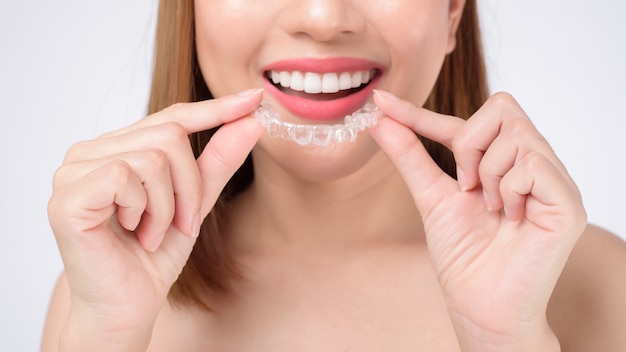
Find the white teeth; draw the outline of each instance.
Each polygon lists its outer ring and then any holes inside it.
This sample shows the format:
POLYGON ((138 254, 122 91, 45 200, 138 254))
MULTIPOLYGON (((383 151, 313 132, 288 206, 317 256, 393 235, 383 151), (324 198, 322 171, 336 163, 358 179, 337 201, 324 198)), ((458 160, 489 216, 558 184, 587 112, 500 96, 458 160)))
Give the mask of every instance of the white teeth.
MULTIPOLYGON (((291 75, 287 72, 281 72, 278 76, 279 81, 282 87, 290 87, 291 83, 291 75)), ((277 83, 279 82, 275 82, 273 83, 277 83)))
POLYGON ((271 71, 271 78, 273 83, 275 84, 279 84, 281 82, 280 75, 279 73, 275 71, 271 71))
POLYGON ((322 147, 327 146, 332 143, 354 142, 359 132, 376 124, 382 117, 382 113, 374 104, 366 104, 363 108, 356 111, 352 114, 345 117, 344 124, 330 125, 321 124, 317 125, 303 124, 297 124, 281 121, 280 116, 270 105, 264 102, 255 112, 255 117, 267 131, 270 137, 279 137, 285 140, 292 141, 300 145, 314 144, 322 147))
POLYGON ((361 71, 319 74, 311 72, 289 71, 270 71, 269 74, 271 80, 274 84, 297 91, 303 91, 310 94, 329 93, 335 93, 341 90, 346 90, 359 87, 370 82, 373 76, 373 70, 365 70, 361 71))
POLYGON ((319 74, 311 73, 306 73, 304 77, 304 90, 306 93, 313 94, 317 94, 322 92, 322 82, 321 78, 319 74))
MULTIPOLYGON (((304 86, 305 82, 304 81, 304 77, 302 73, 297 71, 295 71, 291 74, 290 83, 290 88, 297 91, 304 91, 304 86)), ((282 80, 281 83, 282 85, 282 80)))
POLYGON ((351 88, 352 86, 351 81, 352 83, 351 77, 349 72, 343 72, 345 73, 341 73, 339 77, 339 89, 342 90, 346 90, 351 88))
POLYGON ((362 78, 361 83, 364 84, 368 83, 370 81, 371 75, 370 71, 364 71, 362 75, 362 78))
POLYGON ((339 79, 336 73, 327 73, 323 75, 321 84, 323 93, 335 93, 339 91, 340 87, 339 79))
POLYGON ((362 73, 360 72, 355 72, 352 76, 352 88, 355 88, 360 86, 362 81, 362 73))

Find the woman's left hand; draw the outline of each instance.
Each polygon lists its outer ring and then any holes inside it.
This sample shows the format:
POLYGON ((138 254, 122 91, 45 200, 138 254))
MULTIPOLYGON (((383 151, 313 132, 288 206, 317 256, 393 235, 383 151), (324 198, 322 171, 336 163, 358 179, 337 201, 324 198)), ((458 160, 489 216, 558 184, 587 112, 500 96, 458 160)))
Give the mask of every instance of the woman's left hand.
POLYGON ((559 345, 546 320, 547 305, 557 280, 573 247, 586 226, 586 216, 578 189, 553 151, 512 97, 504 92, 492 96, 478 112, 468 120, 436 113, 416 107, 386 92, 376 92, 374 101, 387 117, 369 131, 405 179, 422 217, 431 259, 443 291, 459 342, 464 351, 551 350, 559 345), (457 165, 458 182, 443 172, 425 150, 416 133, 442 144, 453 151, 457 165))

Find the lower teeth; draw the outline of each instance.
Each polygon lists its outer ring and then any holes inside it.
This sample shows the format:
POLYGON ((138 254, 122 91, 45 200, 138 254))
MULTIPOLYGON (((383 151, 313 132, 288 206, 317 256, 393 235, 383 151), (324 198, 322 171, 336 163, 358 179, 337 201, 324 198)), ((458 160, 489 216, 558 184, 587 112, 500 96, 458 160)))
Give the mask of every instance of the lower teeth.
POLYGON ((280 116, 267 102, 263 102, 259 108, 255 111, 255 117, 267 130, 270 137, 279 137, 285 140, 293 141, 300 145, 305 145, 312 144, 324 147, 333 143, 354 142, 359 132, 364 130, 369 127, 374 126, 382 117, 382 113, 374 104, 366 104, 364 107, 345 117, 344 124, 329 125, 321 124, 317 125, 297 124, 281 121, 280 116))

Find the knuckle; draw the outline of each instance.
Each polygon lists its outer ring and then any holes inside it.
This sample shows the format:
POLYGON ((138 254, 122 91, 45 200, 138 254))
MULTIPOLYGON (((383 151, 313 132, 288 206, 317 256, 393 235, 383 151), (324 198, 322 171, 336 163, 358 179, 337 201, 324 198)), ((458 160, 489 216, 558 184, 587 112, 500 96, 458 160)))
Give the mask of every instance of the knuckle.
POLYGON ((89 141, 80 141, 70 146, 70 147, 66 153, 62 163, 65 164, 75 162, 81 159, 84 153, 84 151, 91 142, 89 141))
POLYGON ((464 150, 466 150, 469 143, 469 138, 468 138, 466 133, 460 133, 452 139, 451 144, 451 148, 452 152, 456 155, 460 155, 462 154, 464 150))
POLYGON ((160 128, 161 137, 163 138, 165 142, 178 143, 183 140, 187 143, 188 137, 186 131, 182 125, 176 122, 168 122, 161 125, 160 128))
POLYGON ((535 151, 532 151, 525 155, 520 162, 523 167, 528 170, 535 171, 540 169, 544 166, 546 162, 546 158, 540 153, 535 151))
POLYGON ((485 162, 481 162, 478 167, 478 173, 482 181, 483 179, 488 180, 500 178, 503 176, 500 171, 497 165, 493 163, 485 162))
POLYGON ((551 148, 548 141, 538 132, 533 123, 529 119, 523 118, 513 118, 508 121, 503 128, 503 133, 508 140, 517 145, 517 147, 523 150, 530 150, 548 152, 551 148))
POLYGON ((57 190, 53 192, 48 202, 47 207, 47 211, 48 217, 53 224, 54 226, 54 221, 58 216, 61 211, 61 206, 63 203, 58 201, 59 197, 57 190))
POLYGON ((52 185, 53 191, 61 188, 65 185, 67 184, 68 174, 67 170, 67 166, 61 166, 54 172, 52 180, 52 185))
POLYGON ((517 105, 517 101, 515 99, 510 93, 506 92, 497 92, 492 95, 489 99, 489 103, 497 107, 502 107, 500 108, 508 107, 512 105, 517 105))
POLYGON ((529 135, 534 128, 532 124, 529 120, 520 118, 511 119, 507 125, 507 133, 512 136, 517 138, 521 137, 522 138, 529 135))
POLYGON ((55 235, 58 236, 56 229, 68 226, 67 219, 76 213, 77 209, 74 201, 76 193, 76 190, 71 189, 71 187, 63 187, 65 188, 53 190, 47 204, 47 213, 49 221, 55 235))
POLYGON ((169 106, 162 111, 177 118, 182 116, 187 108, 188 103, 178 102, 169 106))
POLYGON ((169 161, 166 152, 160 149, 155 148, 151 149, 145 151, 143 161, 146 162, 149 167, 150 168, 157 171, 161 171, 169 167, 169 161))
POLYGON ((111 181, 117 184, 123 184, 127 183, 131 180, 134 175, 134 173, 130 165, 126 161, 122 160, 114 160, 108 164, 107 168, 108 176, 111 181))
POLYGON ((494 111, 494 118, 500 119, 506 123, 513 121, 522 121, 526 122, 526 126, 532 126, 530 120, 515 98, 510 94, 506 92, 499 92, 492 95, 487 101, 486 105, 489 105, 491 110, 494 111))

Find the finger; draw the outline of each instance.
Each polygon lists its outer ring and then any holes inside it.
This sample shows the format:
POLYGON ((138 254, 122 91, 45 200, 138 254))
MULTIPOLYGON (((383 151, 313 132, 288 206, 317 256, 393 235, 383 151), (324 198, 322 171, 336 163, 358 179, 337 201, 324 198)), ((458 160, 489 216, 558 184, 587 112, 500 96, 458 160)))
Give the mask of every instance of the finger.
MULTIPOLYGON (((106 158, 85 161, 62 166, 56 173, 54 178, 55 188, 60 188, 67 184, 71 183, 108 164, 119 162, 126 163, 139 180, 144 188, 147 198, 139 226, 136 230, 138 238, 156 238, 158 242, 172 222, 175 210, 175 199, 168 157, 164 152, 158 149, 136 151, 110 156, 106 158), (149 234, 156 234, 155 237, 149 234)), ((103 178, 98 183, 110 182, 103 178)), ((158 243, 154 243, 150 247, 158 246, 158 243)), ((136 224, 132 229, 126 228, 130 230, 135 230, 136 224)), ((121 216, 125 214, 120 211, 121 216)), ((124 224, 121 218, 120 223, 124 224)))
POLYGON ((188 259, 196 241, 197 237, 191 237, 184 234, 174 227, 169 227, 157 250, 155 250, 152 254, 155 259, 154 264, 157 268, 158 272, 163 273, 162 278, 171 278, 171 281, 159 281, 163 286, 164 290, 168 290, 179 276, 181 271, 188 259))
POLYGON ((169 159, 163 151, 158 149, 154 149, 145 151, 135 152, 126 156, 128 161, 133 162, 131 166, 141 182, 145 190, 147 197, 147 203, 139 225, 135 232, 140 242, 144 248, 150 251, 155 251, 160 245, 164 237, 167 230, 171 224, 176 210, 175 201, 176 203, 174 188, 170 171, 169 159))
POLYGON ((453 141, 452 149, 459 169, 463 174, 467 186, 471 188, 484 181, 488 183, 485 190, 487 200, 491 199, 491 206, 497 209, 500 205, 498 192, 493 180, 490 184, 489 176, 496 177, 502 176, 512 165, 511 158, 515 159, 517 155, 509 155, 520 149, 531 150, 522 146, 529 140, 541 137, 517 102, 509 95, 505 93, 499 93, 492 96, 467 122, 463 128, 459 130, 453 141), (497 163, 483 163, 482 159, 489 149, 492 154, 500 156, 503 162, 497 163), (506 148, 501 152, 493 151, 497 148, 492 145, 498 136, 502 136, 503 143, 499 143, 498 148, 506 148), (480 165, 489 170, 481 175, 480 165), (516 144, 514 148, 510 148, 510 144, 516 144), (483 181, 482 175, 486 177, 483 181))
POLYGON ((478 172, 483 191, 486 208, 491 211, 497 211, 501 209, 503 205, 502 198, 500 194, 500 183, 504 175, 508 173, 513 166, 518 156, 518 148, 517 144, 503 136, 498 137, 484 153, 481 160, 479 160, 478 172))
POLYGON ((143 185, 130 166, 124 161, 117 160, 102 165, 76 181, 54 191, 49 204, 48 209, 51 224, 57 236, 62 238, 61 243, 68 242, 68 237, 85 234, 99 227, 117 212, 118 221, 126 230, 133 231, 139 223, 147 203, 147 197, 143 185))
POLYGON ((213 206, 222 190, 228 181, 237 170, 243 163, 263 132, 262 126, 249 116, 222 126, 213 136, 198 159, 197 162, 204 187, 201 218, 205 217, 213 206))
MULTIPOLYGON (((485 200, 489 208, 493 210, 498 210, 502 207, 502 202, 499 189, 499 183, 502 178, 513 166, 517 162, 530 153, 541 153, 549 159, 558 160, 549 146, 541 136, 528 118, 511 118, 502 122, 495 138, 487 148, 482 158, 479 162, 478 173, 485 195, 485 200)), ((468 124, 468 128, 472 127, 471 120, 468 124)), ((459 142, 459 146, 465 144, 459 142)), ((476 132, 480 127, 474 129, 476 132)), ((483 129, 488 129, 487 125, 483 129)))
POLYGON ((410 129, 391 118, 387 118, 379 121, 377 125, 369 128, 369 133, 387 155, 398 170, 407 184, 415 200, 419 210, 424 215, 430 212, 430 206, 437 204, 439 200, 445 196, 451 188, 456 190, 453 180, 438 167, 414 132, 410 129))
POLYGON ((235 120, 250 113, 259 106, 262 99, 262 89, 252 89, 217 99, 212 99, 198 102, 188 103, 178 103, 145 118, 125 128, 103 135, 103 137, 108 137, 127 133, 131 131, 157 125, 173 122, 180 124, 185 130, 187 134, 210 129, 235 120))
MULTIPOLYGON (((540 152, 552 162, 563 175, 567 177, 571 186, 575 186, 569 177, 566 169, 545 139, 541 135, 515 99, 507 93, 496 93, 470 118, 454 139, 452 149, 459 169, 463 171, 469 185, 474 186, 483 181, 479 167, 482 163, 482 159, 487 152, 504 146, 508 144, 515 145, 514 149, 508 148, 512 151, 516 150, 515 160, 518 160, 531 152, 540 152), (502 139, 504 143, 499 143, 497 147, 493 145, 496 138, 502 139)), ((491 191, 494 187, 488 187, 491 191)), ((494 192, 494 198, 498 198, 494 192)))
MULTIPOLYGON (((375 103, 385 115, 408 127, 413 131, 418 134, 443 145, 452 150, 453 141, 459 130, 461 130, 465 123, 463 119, 443 114, 439 114, 425 109, 416 107, 410 103, 402 100, 387 92, 376 90, 374 96, 375 103)), ((472 188, 476 185, 477 181, 469 184, 464 176, 463 170, 457 170, 457 178, 459 183, 459 187, 464 190, 472 188)))
POLYGON ((534 152, 528 154, 515 164, 513 168, 503 177, 500 186, 506 217, 514 221, 520 220, 525 216, 530 219, 539 227, 554 232, 572 223, 576 223, 580 221, 572 221, 572 217, 584 218, 584 210, 580 204, 582 204, 579 193, 576 188, 572 188, 560 171, 546 156, 540 153, 534 152))
MULTIPOLYGON (((135 151, 151 151, 149 157, 154 155, 158 149, 165 155, 170 168, 168 175, 171 179, 175 203, 174 223, 180 231, 188 235, 197 235, 197 219, 200 210, 202 191, 202 182, 189 140, 185 129, 178 123, 170 122, 141 129, 133 130, 121 135, 115 135, 91 141, 82 142, 72 147, 67 154, 65 162, 71 164, 77 161, 100 159, 106 160, 126 155, 135 151)), ((141 161, 136 160, 134 164, 141 165, 141 161)))
POLYGON ((406 101, 402 100, 388 92, 376 90, 374 96, 375 103, 381 110, 386 115, 392 118, 402 124, 410 128, 415 132, 427 138, 437 142, 451 149, 452 145, 452 140, 460 128, 464 125, 465 121, 457 117, 433 112, 423 108, 419 108, 406 101))

